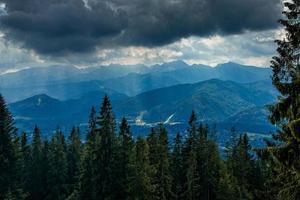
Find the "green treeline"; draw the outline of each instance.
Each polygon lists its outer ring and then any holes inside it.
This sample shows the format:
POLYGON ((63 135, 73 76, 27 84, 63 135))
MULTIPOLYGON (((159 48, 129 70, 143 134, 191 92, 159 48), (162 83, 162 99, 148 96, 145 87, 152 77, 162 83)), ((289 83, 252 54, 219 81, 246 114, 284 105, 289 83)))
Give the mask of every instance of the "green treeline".
POLYGON ((45 199, 49 200, 70 199, 140 199, 158 200, 169 199, 232 199, 265 199, 265 193, 270 190, 266 186, 267 179, 271 177, 271 172, 261 159, 254 159, 247 135, 237 136, 232 130, 232 137, 225 150, 226 159, 221 159, 217 143, 213 140, 215 132, 211 130, 205 125, 197 123, 197 118, 194 111, 189 120, 189 126, 185 136, 177 134, 173 142, 169 143, 167 130, 161 125, 152 129, 147 137, 134 139, 131 134, 130 128, 125 118, 122 119, 117 132, 117 126, 108 97, 105 96, 99 113, 93 108, 90 115, 88 133, 84 142, 80 140, 78 128, 74 128, 66 139, 61 131, 57 130, 50 140, 42 140, 40 128, 34 127, 32 141, 28 142, 26 133, 18 136, 14 127, 13 120, 2 97, 0 99, 0 131, 0 157, 1 161, 0 180, 0 199, 32 199, 36 200, 45 199))

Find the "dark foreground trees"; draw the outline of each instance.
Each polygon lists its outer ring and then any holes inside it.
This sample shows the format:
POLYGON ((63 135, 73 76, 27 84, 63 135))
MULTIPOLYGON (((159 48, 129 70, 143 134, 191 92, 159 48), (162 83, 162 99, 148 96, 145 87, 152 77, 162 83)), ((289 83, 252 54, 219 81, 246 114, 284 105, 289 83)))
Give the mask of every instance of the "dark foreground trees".
POLYGON ((285 30, 285 35, 284 39, 276 41, 278 46, 277 50, 278 55, 273 58, 272 62, 273 76, 272 78, 273 84, 281 94, 276 104, 270 107, 271 114, 270 121, 275 125, 280 128, 279 134, 274 135, 274 139, 278 142, 275 144, 269 143, 269 147, 267 149, 260 152, 261 156, 267 159, 272 168, 274 175, 274 179, 269 181, 269 185, 273 185, 273 191, 269 194, 279 199, 300 199, 300 59, 300 0, 292 0, 284 2, 285 8, 283 13, 285 18, 280 21, 285 30))
POLYGON ((68 138, 59 130, 48 140, 42 139, 41 132, 36 125, 29 143, 26 132, 19 138, 16 133, 11 115, 8 110, 3 98, 0 98, 0 131, 0 163, 0 199, 45 199, 50 200, 69 199, 142 199, 148 200, 186 199, 190 200, 227 199, 265 199, 268 190, 265 186, 272 172, 262 164, 261 160, 253 157, 253 152, 249 143, 247 135, 233 138, 226 150, 226 156, 222 159, 218 146, 214 140, 215 132, 210 130, 208 126, 198 123, 196 113, 192 113, 186 135, 177 134, 173 142, 169 140, 167 130, 161 125, 154 127, 146 138, 133 138, 128 122, 123 117, 118 129, 108 97, 105 96, 98 115, 93 108, 90 116, 89 127, 85 141, 80 140, 79 128, 73 128, 68 138))

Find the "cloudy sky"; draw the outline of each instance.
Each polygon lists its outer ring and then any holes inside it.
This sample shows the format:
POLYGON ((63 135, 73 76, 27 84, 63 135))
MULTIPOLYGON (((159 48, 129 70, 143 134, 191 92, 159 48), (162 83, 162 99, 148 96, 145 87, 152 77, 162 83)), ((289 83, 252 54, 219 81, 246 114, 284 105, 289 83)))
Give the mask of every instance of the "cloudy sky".
POLYGON ((129 64, 143 63, 148 65, 181 59, 189 63, 199 63, 213 65, 230 61, 259 66, 268 66, 271 58, 275 53, 274 39, 282 37, 282 32, 277 22, 281 15, 282 5, 281 0, 21 0, 0 0, 0 73, 36 66, 46 66, 59 63, 75 65, 81 67, 104 65, 112 63, 129 64))

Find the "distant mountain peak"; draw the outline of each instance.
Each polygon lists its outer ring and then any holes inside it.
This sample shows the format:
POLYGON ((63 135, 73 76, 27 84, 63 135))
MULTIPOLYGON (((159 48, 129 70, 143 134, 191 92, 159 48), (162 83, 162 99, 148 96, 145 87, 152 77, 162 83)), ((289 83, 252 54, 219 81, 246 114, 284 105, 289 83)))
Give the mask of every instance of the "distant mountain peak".
POLYGON ((55 99, 46 94, 42 93, 43 94, 38 94, 33 96, 27 99, 55 99))
POLYGON ((165 63, 168 64, 176 64, 187 65, 187 63, 182 60, 175 60, 173 61, 165 63))
POLYGON ((60 101, 54 98, 49 96, 46 94, 37 94, 39 95, 35 95, 31 97, 25 99, 12 104, 12 105, 17 104, 19 105, 24 104, 31 104, 36 106, 40 106, 48 103, 56 103, 60 102, 60 101))
POLYGON ((238 63, 230 61, 229 62, 223 63, 218 64, 216 67, 218 68, 222 67, 220 68, 225 67, 244 67, 247 65, 242 65, 238 63))
POLYGON ((245 68, 259 69, 263 69, 266 67, 259 67, 251 65, 243 64, 241 64, 231 61, 228 62, 219 64, 215 67, 220 68, 242 68, 247 69, 245 68))

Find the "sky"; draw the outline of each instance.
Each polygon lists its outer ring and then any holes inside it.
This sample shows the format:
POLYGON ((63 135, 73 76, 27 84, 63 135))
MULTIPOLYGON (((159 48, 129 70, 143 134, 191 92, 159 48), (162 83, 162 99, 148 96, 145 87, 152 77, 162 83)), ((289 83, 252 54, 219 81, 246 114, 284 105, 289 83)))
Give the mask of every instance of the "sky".
POLYGON ((24 68, 49 66, 55 64, 71 64, 78 67, 85 67, 114 64, 136 64, 140 63, 149 65, 177 60, 182 60, 190 64, 199 63, 213 66, 230 61, 251 65, 267 67, 272 57, 275 53, 276 47, 274 40, 283 37, 283 32, 277 21, 281 18, 282 5, 281 0, 21 0, 0 0, 0 73, 13 72, 24 68))

